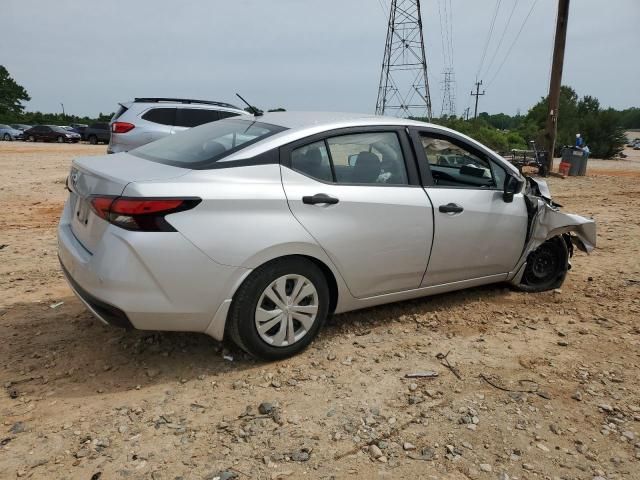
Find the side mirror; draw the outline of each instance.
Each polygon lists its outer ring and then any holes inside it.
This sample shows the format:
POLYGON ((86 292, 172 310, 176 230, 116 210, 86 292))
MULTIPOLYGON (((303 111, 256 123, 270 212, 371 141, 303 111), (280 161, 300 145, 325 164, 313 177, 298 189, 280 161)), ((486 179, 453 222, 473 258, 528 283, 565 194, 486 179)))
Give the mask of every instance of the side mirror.
POLYGON ((503 200, 507 203, 511 203, 513 200, 515 194, 520 192, 524 182, 513 176, 508 174, 506 179, 504 183, 503 200))

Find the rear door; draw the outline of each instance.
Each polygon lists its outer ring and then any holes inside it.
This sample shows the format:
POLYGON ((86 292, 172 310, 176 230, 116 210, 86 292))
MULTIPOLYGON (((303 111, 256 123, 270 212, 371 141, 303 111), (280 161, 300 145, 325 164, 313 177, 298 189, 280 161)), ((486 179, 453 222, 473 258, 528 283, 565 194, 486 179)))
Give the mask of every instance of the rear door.
POLYGON ((434 207, 434 240, 428 268, 422 286, 430 286, 484 277, 505 275, 514 268, 524 248, 527 226, 527 210, 522 193, 515 195, 513 201, 508 203, 503 200, 503 188, 507 173, 505 169, 490 153, 453 134, 417 129, 411 131, 426 191, 434 207))
POLYGON ((281 148, 282 180, 292 213, 327 253, 341 273, 353 295, 360 298, 417 288, 420 284, 426 268, 432 239, 432 207, 424 190, 420 187, 414 158, 405 131, 394 127, 372 127, 368 128, 344 129, 314 136, 281 148))

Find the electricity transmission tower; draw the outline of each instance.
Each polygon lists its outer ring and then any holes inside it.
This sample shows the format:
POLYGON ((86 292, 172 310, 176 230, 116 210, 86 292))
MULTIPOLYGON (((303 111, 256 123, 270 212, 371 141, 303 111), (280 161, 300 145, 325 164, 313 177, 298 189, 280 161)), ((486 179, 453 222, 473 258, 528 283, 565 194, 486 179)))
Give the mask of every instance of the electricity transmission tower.
POLYGON ((455 79, 453 68, 448 68, 443 71, 444 78, 443 83, 443 91, 441 112, 439 117, 448 116, 456 117, 455 79))
POLYGON ((426 117, 430 120, 432 116, 432 108, 429 90, 426 60, 419 0, 391 0, 388 28, 376 106, 376 114, 392 114, 397 116, 426 117))

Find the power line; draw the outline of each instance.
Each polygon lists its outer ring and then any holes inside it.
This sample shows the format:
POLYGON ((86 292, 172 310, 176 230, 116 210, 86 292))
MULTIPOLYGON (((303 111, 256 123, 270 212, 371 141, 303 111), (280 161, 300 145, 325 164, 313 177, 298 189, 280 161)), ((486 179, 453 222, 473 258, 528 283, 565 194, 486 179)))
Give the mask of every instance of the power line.
POLYGON ((480 63, 477 70, 476 79, 479 75, 483 65, 490 42, 494 28, 497 16, 500 6, 502 0, 497 0, 496 5, 493 16, 488 33, 483 52, 480 63))
POLYGON ((438 9, 440 25, 441 35, 441 43, 442 47, 443 63, 446 69, 448 65, 448 61, 447 57, 448 45, 447 47, 447 51, 445 51, 445 45, 446 41, 445 39, 447 34, 443 25, 442 15, 441 10, 441 2, 442 1, 438 0, 438 9))
MULTIPOLYGON (((450 56, 450 65, 453 69, 454 62, 453 57, 454 59, 453 38, 453 11, 452 7, 451 0, 448 0, 449 2, 449 30, 449 34, 450 56)), ((446 0, 445 1, 445 5, 446 3, 447 0, 446 0)))
POLYGON ((387 10, 384 6, 382 2, 382 0, 377 0, 380 7, 381 7, 383 14, 386 20, 387 16, 386 14, 387 10))
POLYGON ((534 1, 529 11, 524 19, 522 24, 517 34, 509 48, 503 60, 498 68, 496 72, 487 85, 488 89, 500 72, 505 63, 518 40, 538 0, 534 0, 534 1))
POLYGON ((489 63, 484 72, 484 76, 486 76, 490 70, 496 58, 501 46, 503 42, 509 26, 519 1, 520 0, 515 0, 513 6, 506 23, 497 46, 489 63))

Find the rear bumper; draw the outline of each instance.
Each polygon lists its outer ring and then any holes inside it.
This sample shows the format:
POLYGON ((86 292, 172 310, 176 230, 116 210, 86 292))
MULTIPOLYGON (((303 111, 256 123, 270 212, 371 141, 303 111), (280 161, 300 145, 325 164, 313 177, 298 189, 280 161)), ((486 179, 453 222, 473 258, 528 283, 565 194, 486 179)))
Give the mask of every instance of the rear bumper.
POLYGON ((109 225, 90 253, 75 236, 71 227, 72 213, 66 204, 58 228, 58 253, 64 273, 71 288, 92 313, 106 323, 136 329, 147 330, 206 332, 220 340, 224 328, 210 329, 213 319, 224 324, 226 318, 220 319, 216 315, 224 301, 231 298, 238 281, 247 270, 223 265, 213 262, 178 232, 131 232, 109 225))
POLYGON ((110 325, 127 329, 133 329, 133 326, 127 316, 123 311, 96 298, 83 289, 70 275, 59 258, 62 270, 69 285, 76 295, 95 316, 104 323, 110 325))

